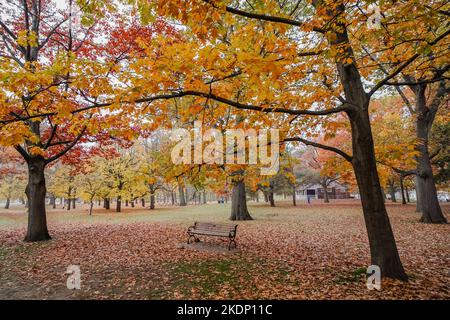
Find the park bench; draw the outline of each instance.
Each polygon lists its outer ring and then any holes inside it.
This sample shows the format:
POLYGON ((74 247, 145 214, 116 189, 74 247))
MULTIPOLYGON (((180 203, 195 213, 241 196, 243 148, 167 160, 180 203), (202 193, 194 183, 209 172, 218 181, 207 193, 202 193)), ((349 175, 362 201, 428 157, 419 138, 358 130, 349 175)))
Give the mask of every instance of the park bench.
POLYGON ((235 240, 237 227, 237 224, 222 224, 203 222, 195 222, 194 225, 189 227, 187 232, 189 236, 187 242, 189 245, 192 237, 196 243, 201 240, 196 236, 201 235, 210 236, 225 237, 229 239, 228 250, 231 250, 231 245, 233 242, 235 249, 237 245, 235 240))

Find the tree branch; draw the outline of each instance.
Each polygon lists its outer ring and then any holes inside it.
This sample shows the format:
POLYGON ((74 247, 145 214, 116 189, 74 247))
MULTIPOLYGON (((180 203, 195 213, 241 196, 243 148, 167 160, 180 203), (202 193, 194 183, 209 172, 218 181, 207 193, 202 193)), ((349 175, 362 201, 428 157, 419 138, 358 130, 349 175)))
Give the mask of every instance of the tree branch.
MULTIPOLYGON (((304 25, 304 22, 299 21, 287 18, 280 17, 267 15, 265 14, 260 14, 248 12, 228 6, 225 7, 226 11, 230 13, 248 18, 266 21, 279 23, 284 24, 300 27, 304 25)), ((322 29, 314 26, 312 30, 321 33, 326 32, 322 29)), ((216 8, 218 8, 212 4, 211 1, 205 0, 204 1, 212 5, 216 8)))
POLYGON ((346 160, 350 162, 352 162, 353 157, 348 154, 345 152, 337 148, 319 143, 311 141, 298 137, 293 137, 291 138, 286 138, 282 141, 285 142, 290 142, 295 141, 303 143, 303 144, 323 149, 325 150, 334 152, 341 156, 346 160))
POLYGON ((47 164, 61 157, 65 154, 73 147, 74 147, 77 142, 78 142, 85 132, 87 128, 87 126, 84 126, 84 128, 82 130, 72 142, 65 147, 62 151, 51 157, 45 160, 46 165, 47 164))
MULTIPOLYGON (((368 94, 368 97, 372 96, 376 91, 396 76, 409 65, 421 55, 420 53, 416 53, 404 62, 392 72, 383 79, 376 84, 370 91, 368 94)), ((427 44, 431 46, 436 44, 445 37, 450 34, 450 29, 445 32, 436 38, 432 41, 427 44)))

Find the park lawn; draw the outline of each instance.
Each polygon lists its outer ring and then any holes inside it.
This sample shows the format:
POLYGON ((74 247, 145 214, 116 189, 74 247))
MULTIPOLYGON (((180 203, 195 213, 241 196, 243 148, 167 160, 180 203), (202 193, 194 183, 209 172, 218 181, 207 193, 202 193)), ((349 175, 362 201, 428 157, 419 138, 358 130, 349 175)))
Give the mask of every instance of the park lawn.
MULTIPOLYGON (((203 251, 185 249, 180 245, 187 240, 185 229, 196 220, 226 222, 229 214, 229 204, 190 205, 186 207, 164 207, 153 210, 125 207, 121 214, 96 207, 92 216, 88 216, 86 206, 74 210, 48 209, 49 230, 53 239, 47 242, 33 243, 22 242, 27 222, 24 207, 16 206, 9 210, 0 209, 0 298, 59 299, 196 299, 204 298, 233 299, 450 299, 450 225, 419 224, 414 205, 387 204, 402 261, 411 280, 406 283, 383 278, 381 291, 368 291, 365 284, 365 268, 370 264, 368 244, 361 207, 358 201, 349 201, 334 201, 327 205, 317 201, 310 205, 302 203, 295 208, 288 202, 279 202, 274 209, 263 203, 248 203, 254 221, 238 222, 238 251, 230 254, 227 250, 203 251), (66 289, 66 270, 69 265, 79 265, 81 270, 81 290, 66 289)), ((206 242, 225 248, 227 243, 219 239, 206 238, 206 242)), ((448 218, 450 206, 446 204, 441 206, 448 218)))

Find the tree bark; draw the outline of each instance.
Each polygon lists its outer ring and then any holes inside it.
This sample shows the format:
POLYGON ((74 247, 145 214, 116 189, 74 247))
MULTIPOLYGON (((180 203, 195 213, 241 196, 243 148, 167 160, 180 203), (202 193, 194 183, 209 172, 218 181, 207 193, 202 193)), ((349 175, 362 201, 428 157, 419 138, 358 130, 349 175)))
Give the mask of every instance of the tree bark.
POLYGON ((389 190, 391 197, 391 201, 393 202, 397 202, 396 197, 396 192, 395 188, 394 183, 390 181, 389 184, 389 190))
POLYGON ((330 202, 329 200, 329 196, 326 183, 322 184, 322 187, 324 191, 324 203, 328 203, 330 202))
POLYGON ((437 192, 434 180, 430 158, 428 150, 428 142, 429 130, 431 129, 432 119, 430 119, 429 110, 426 106, 426 99, 425 92, 426 86, 422 85, 415 91, 416 95, 416 109, 418 113, 416 123, 416 134, 419 142, 416 147, 419 154, 417 157, 417 173, 418 197, 420 204, 419 208, 422 213, 421 221, 427 223, 447 223, 447 221, 443 214, 438 201, 437 192))
POLYGON ((150 196, 150 210, 156 209, 155 208, 155 193, 151 191, 150 196))
POLYGON ((268 195, 268 199, 270 203, 271 208, 272 207, 275 207, 274 195, 273 191, 269 191, 268 195))
POLYGON ((367 109, 363 109, 356 114, 351 113, 352 139, 352 148, 353 154, 352 163, 361 197, 365 222, 369 241, 371 257, 371 263, 380 267, 382 275, 388 277, 403 280, 407 280, 407 276, 403 268, 398 252, 388 215, 384 203, 376 165, 373 140, 370 125, 369 115, 367 109))
POLYGON ((293 196, 292 198, 293 202, 293 206, 296 206, 296 190, 295 186, 293 187, 292 188, 293 192, 293 196))
POLYGON ((90 202, 89 213, 90 217, 92 215, 93 205, 94 207, 94 202, 92 199, 90 202))
POLYGON ((54 210, 56 207, 56 198, 52 193, 50 196, 50 203, 49 203, 52 207, 54 210))
POLYGON ((185 206, 187 205, 185 195, 184 189, 183 185, 179 182, 178 183, 179 200, 179 206, 185 206))
POLYGON ((404 178, 401 174, 400 176, 400 187, 401 191, 402 203, 404 205, 406 204, 406 200, 404 192, 404 178))
POLYGON ((104 201, 104 208, 108 210, 110 209, 110 198, 105 198, 104 201))
POLYGON ((245 184, 243 180, 239 180, 233 184, 232 192, 232 196, 231 213, 230 220, 253 220, 249 213, 247 207, 246 199, 245 184))
POLYGON ((121 212, 121 201, 122 203, 121 199, 121 195, 120 194, 117 198, 116 207, 116 212, 121 212))
POLYGON ((416 202, 416 208, 415 212, 419 213, 420 211, 421 213, 421 204, 419 194, 421 193, 419 189, 420 187, 420 185, 418 175, 416 175, 415 178, 415 184, 416 202))
POLYGON ((75 209, 76 209, 76 200, 74 197, 72 200, 72 208, 75 209))
POLYGON ((4 206, 5 209, 9 209, 10 205, 10 200, 9 196, 6 200, 5 207, 4 206))
POLYGON ((409 190, 407 186, 405 186, 405 192, 407 204, 408 203, 412 202, 410 201, 409 190))
POLYGON ((28 226, 26 235, 24 241, 30 242, 39 241, 43 241, 51 239, 47 228, 45 203, 46 189, 44 171, 46 165, 43 157, 37 156, 27 160, 28 172, 28 183, 26 188, 26 192, 28 204, 28 226))

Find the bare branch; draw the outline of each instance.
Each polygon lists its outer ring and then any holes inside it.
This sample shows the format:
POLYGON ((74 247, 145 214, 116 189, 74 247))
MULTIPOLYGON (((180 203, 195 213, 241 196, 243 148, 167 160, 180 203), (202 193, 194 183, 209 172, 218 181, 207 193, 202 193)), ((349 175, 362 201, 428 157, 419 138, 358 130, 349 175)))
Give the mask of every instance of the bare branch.
MULTIPOLYGON (((409 65, 421 55, 420 53, 416 53, 404 62, 392 72, 383 79, 376 84, 370 91, 368 94, 368 97, 372 96, 375 92, 389 81, 399 74, 409 65)), ((436 38, 432 41, 427 44, 431 46, 436 44, 441 40, 445 38, 446 36, 450 34, 450 29, 445 32, 436 38)))
POLYGON ((341 156, 346 160, 350 162, 352 162, 353 157, 348 154, 345 152, 337 148, 319 143, 311 141, 298 137, 294 137, 290 138, 286 138, 282 141, 286 142, 290 142, 295 141, 303 143, 303 144, 323 149, 329 151, 335 152, 341 156))

